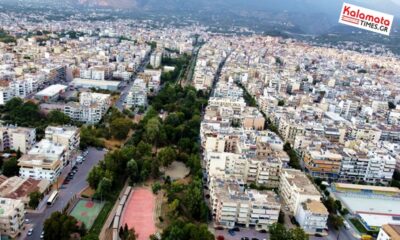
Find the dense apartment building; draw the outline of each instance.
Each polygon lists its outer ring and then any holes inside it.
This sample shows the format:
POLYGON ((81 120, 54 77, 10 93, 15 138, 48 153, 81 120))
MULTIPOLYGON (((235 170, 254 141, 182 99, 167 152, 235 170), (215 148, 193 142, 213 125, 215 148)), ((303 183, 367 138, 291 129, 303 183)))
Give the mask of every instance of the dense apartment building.
POLYGON ((8 126, 0 126, 0 151, 4 151, 4 150, 8 149, 16 151, 19 150, 23 153, 25 153, 32 148, 32 147, 36 142, 36 130, 32 128, 28 128, 20 127, 10 125, 8 126))
POLYGON ((145 81, 142 79, 135 79, 134 83, 129 91, 125 101, 126 106, 130 108, 133 107, 146 107, 148 103, 147 102, 147 87, 145 81))
POLYGON ((108 94, 95 93, 87 92, 82 92, 79 97, 80 98, 79 103, 73 102, 67 103, 64 108, 64 113, 70 117, 71 119, 89 124, 95 124, 99 122, 106 113, 111 105, 111 96, 108 94))
POLYGON ((304 202, 302 202, 295 216, 296 220, 299 224, 302 229, 308 234, 313 235, 317 233, 323 235, 321 234, 325 234, 325 230, 327 229, 327 222, 329 213, 324 205, 318 200, 311 200, 309 199, 304 202))
POLYGON ((46 179, 52 182, 57 179, 61 172, 63 168, 67 163, 67 148, 59 143, 54 143, 47 139, 43 139, 32 148, 28 153, 23 155, 18 161, 18 165, 20 166, 20 176, 24 178, 31 178, 39 180, 42 179, 46 179))
POLYGON ((150 59, 150 65, 154 68, 159 68, 161 66, 162 58, 162 52, 160 51, 155 51, 155 52, 151 54, 150 59))
POLYGON ((66 147, 68 151, 71 151, 79 148, 80 140, 80 130, 78 127, 72 126, 48 126, 45 130, 45 138, 56 144, 60 144, 65 147, 66 147))
POLYGON ((258 230, 267 230, 270 225, 277 222, 280 210, 280 204, 275 193, 271 191, 261 191, 246 189, 244 182, 236 178, 219 178, 211 178, 209 186, 210 190, 210 199, 213 217, 215 218, 215 225, 224 227, 225 228, 231 228, 235 226, 253 227, 258 230))
POLYGON ((340 171, 340 179, 350 182, 365 182, 375 184, 375 183, 388 184, 391 180, 396 167, 396 159, 385 151, 380 150, 378 151, 351 149, 349 148, 343 148, 343 158, 340 171))
POLYGON ((1 211, 0 218, 0 235, 5 235, 10 237, 13 239, 17 238, 17 237, 23 230, 25 215, 25 208, 23 203, 21 200, 17 200, 6 198, 0 198, 0 207, 1 211))
POLYGON ((304 163, 305 167, 310 174, 314 177, 329 179, 335 179, 339 178, 341 163, 342 159, 342 155, 338 153, 332 149, 327 149, 321 148, 319 149, 310 149, 305 152, 304 159, 304 163))
POLYGON ((319 192, 304 173, 299 170, 291 169, 282 169, 280 178, 280 182, 279 189, 280 195, 292 213, 296 214, 302 203, 308 200, 314 200, 319 201, 321 197, 319 192))

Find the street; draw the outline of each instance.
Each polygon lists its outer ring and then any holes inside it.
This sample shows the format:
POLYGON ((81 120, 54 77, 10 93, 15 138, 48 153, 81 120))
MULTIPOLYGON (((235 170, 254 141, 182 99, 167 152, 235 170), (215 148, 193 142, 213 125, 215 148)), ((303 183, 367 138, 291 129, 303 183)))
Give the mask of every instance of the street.
MULTIPOLYGON (((75 175, 73 179, 66 185, 62 185, 59 191, 59 197, 55 202, 53 206, 47 206, 45 203, 39 211, 41 213, 27 213, 25 218, 30 220, 28 224, 33 225, 34 230, 32 236, 26 236, 24 233, 20 239, 39 239, 42 231, 44 222, 53 212, 57 211, 61 211, 72 197, 77 194, 87 186, 86 178, 89 172, 98 162, 104 158, 105 152, 102 150, 98 150, 94 148, 88 148, 88 154, 85 161, 81 164, 78 164, 78 171, 75 175)), ((65 167, 63 173, 71 171, 71 166, 69 165, 65 167)), ((44 201, 47 199, 45 197, 44 201)))
POLYGON ((122 111, 124 107, 124 103, 129 91, 131 88, 133 84, 136 77, 137 73, 142 72, 143 72, 149 62, 152 51, 143 59, 143 60, 141 64, 137 69, 133 75, 132 75, 131 79, 127 84, 122 90, 120 94, 120 96, 118 100, 115 104, 115 106, 118 110, 122 111))

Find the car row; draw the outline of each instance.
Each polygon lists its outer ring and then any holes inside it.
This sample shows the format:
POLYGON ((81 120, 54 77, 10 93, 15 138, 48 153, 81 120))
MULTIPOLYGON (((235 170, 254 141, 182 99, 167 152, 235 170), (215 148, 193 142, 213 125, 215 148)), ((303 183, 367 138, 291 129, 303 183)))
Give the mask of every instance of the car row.
MULTIPOLYGON (((34 229, 32 228, 31 227, 28 231, 27 235, 30 236, 32 236, 34 229)), ((40 237, 40 239, 43 239, 44 237, 44 231, 42 231, 40 237)))

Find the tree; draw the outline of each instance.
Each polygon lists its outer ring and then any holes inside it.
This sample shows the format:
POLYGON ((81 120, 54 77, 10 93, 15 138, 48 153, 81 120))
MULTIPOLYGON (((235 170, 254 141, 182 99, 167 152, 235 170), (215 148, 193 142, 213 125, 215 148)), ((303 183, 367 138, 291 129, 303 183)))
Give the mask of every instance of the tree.
POLYGON ((290 239, 293 240, 308 240, 309 238, 309 237, 305 232, 304 230, 298 227, 297 228, 291 229, 289 231, 290 239))
POLYGON ((335 214, 329 214, 328 218, 328 222, 337 230, 341 229, 343 227, 344 223, 344 221, 342 217, 335 214))
POLYGON ((139 172, 138 166, 136 161, 133 159, 132 159, 128 162, 127 166, 128 174, 130 179, 131 185, 139 180, 140 177, 139 172))
POLYGON ((41 199, 43 198, 43 194, 39 193, 41 192, 36 191, 29 193, 29 197, 30 199, 28 204, 30 208, 35 209, 36 209, 39 204, 41 199))
POLYGON ((158 152, 157 157, 161 164, 166 167, 170 165, 173 161, 175 161, 177 157, 176 152, 172 147, 165 147, 158 152))
POLYGON ((275 240, 290 239, 290 235, 286 229, 285 229, 284 225, 277 223, 276 223, 269 226, 270 240, 275 240))
POLYGON ((51 214, 50 218, 46 219, 44 223, 44 239, 47 240, 55 240, 53 239, 62 240, 69 240, 72 233, 78 233, 80 230, 77 223, 78 223, 76 219, 72 216, 67 215, 60 212, 55 212, 51 214))
POLYGON ((116 138, 116 139, 123 140, 128 136, 129 131, 132 126, 132 122, 128 119, 124 118, 117 118, 112 121, 110 125, 110 129, 112 136, 116 138))
POLYGON ((292 240, 308 240, 309 238, 307 234, 305 233, 303 229, 299 228, 298 227, 293 229, 288 230, 283 226, 285 225, 278 223, 274 223, 276 224, 272 224, 269 228, 270 238, 272 240, 279 240, 283 239, 292 240))
POLYGON ((393 102, 389 101, 388 104, 388 108, 391 109, 395 109, 396 107, 396 106, 393 102))
POLYGON ((278 106, 284 106, 285 105, 285 101, 283 100, 279 100, 278 102, 278 106))
POLYGON ((99 240, 98 236, 96 234, 92 233, 86 235, 82 238, 80 239, 82 240, 99 240))
POLYGON ((134 228, 128 229, 128 225, 126 223, 124 227, 121 226, 119 230, 119 236, 121 240, 136 240, 138 238, 138 234, 136 232, 134 228))
POLYGON ((100 182, 99 181, 98 187, 96 191, 96 195, 100 195, 101 198, 109 196, 110 191, 111 193, 112 187, 112 181, 109 179, 105 177, 104 176, 100 182))
POLYGON ((156 194, 161 190, 161 186, 160 183, 157 182, 153 184, 152 187, 152 191, 155 195, 156 194))
POLYGON ((93 189, 97 189, 98 185, 99 184, 101 180, 104 176, 105 175, 103 170, 102 170, 100 166, 94 166, 89 173, 87 178, 87 182, 88 182, 90 187, 93 189))
POLYGON ((53 124, 63 125, 68 124, 71 122, 71 118, 62 112, 58 110, 52 110, 48 115, 48 121, 53 124))
POLYGON ((2 174, 8 177, 10 177, 15 176, 19 174, 19 171, 20 167, 18 165, 18 160, 16 158, 12 158, 7 161, 6 160, 3 164, 2 174))
POLYGON ((156 143, 160 133, 161 129, 161 124, 158 118, 156 117, 154 117, 147 122, 145 129, 145 138, 148 143, 156 143))

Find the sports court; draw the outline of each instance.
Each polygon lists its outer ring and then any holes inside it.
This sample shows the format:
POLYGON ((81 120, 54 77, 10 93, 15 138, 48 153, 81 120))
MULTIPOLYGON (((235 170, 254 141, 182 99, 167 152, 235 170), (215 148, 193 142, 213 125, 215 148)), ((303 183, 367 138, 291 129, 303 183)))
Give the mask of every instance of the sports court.
POLYGON ((104 203, 96 202, 84 199, 80 199, 73 209, 70 215, 74 217, 79 221, 83 222, 88 230, 89 229, 90 229, 99 213, 103 207, 104 203))
POLYGON ((129 228, 133 227, 138 235, 138 240, 148 240, 150 235, 156 233, 156 229, 154 219, 155 201, 155 197, 151 191, 151 190, 144 188, 137 188, 132 191, 126 204, 121 219, 121 226, 127 224, 129 228))

